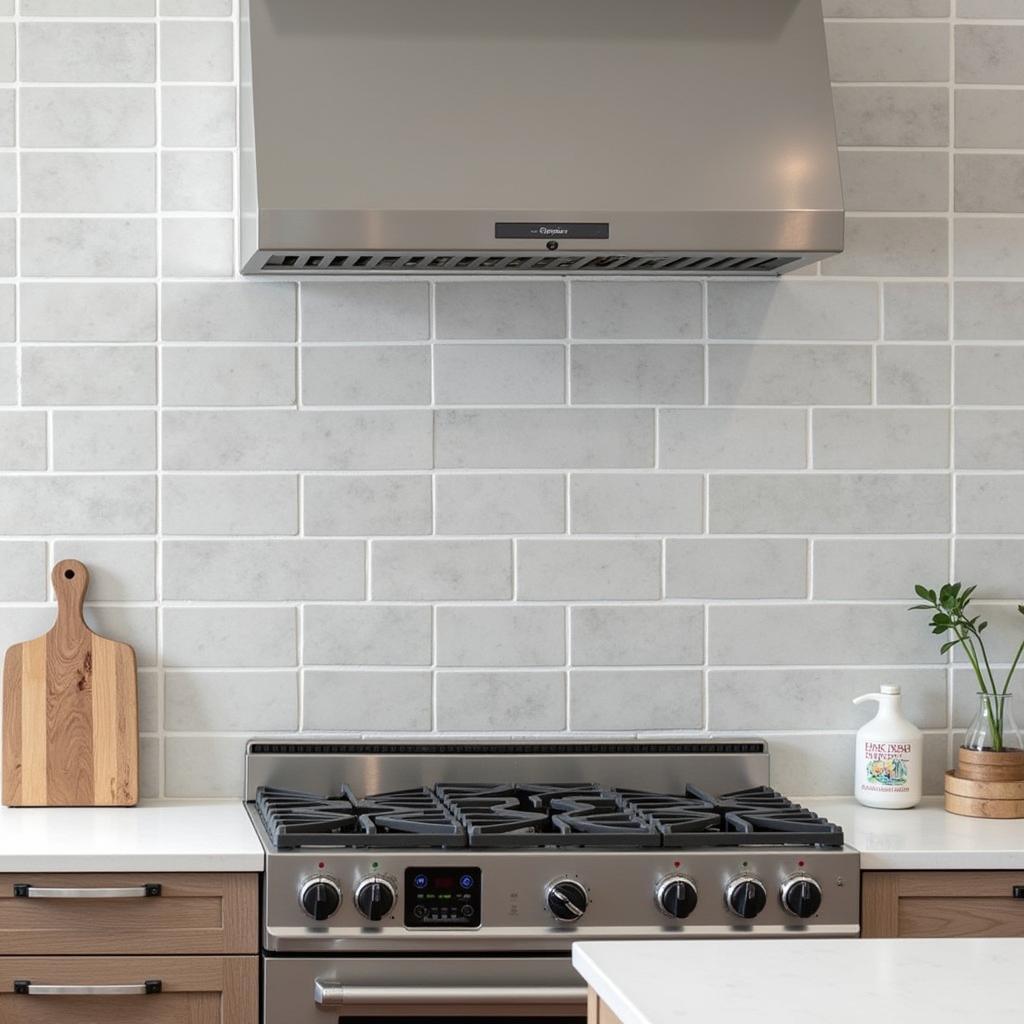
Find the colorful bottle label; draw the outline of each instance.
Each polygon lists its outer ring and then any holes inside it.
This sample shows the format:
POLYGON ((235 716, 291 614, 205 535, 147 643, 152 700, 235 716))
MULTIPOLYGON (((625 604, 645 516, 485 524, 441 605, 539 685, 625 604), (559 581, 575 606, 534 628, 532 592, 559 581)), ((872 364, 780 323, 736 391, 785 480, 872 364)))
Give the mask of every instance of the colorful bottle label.
POLYGON ((863 790, 890 793, 909 792, 909 784, 911 743, 887 743, 867 740, 863 747, 865 776, 861 783, 863 790))

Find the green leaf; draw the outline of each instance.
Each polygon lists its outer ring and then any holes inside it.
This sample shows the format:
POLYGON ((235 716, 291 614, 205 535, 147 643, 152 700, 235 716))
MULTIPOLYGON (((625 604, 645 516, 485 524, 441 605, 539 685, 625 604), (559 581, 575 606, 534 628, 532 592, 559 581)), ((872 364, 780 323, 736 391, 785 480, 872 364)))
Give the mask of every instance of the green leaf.
POLYGON ((940 654, 945 654, 952 648, 956 646, 961 641, 957 640, 953 640, 955 641, 950 641, 943 644, 940 649, 940 654))
MULTIPOLYGON (((919 584, 914 587, 915 592, 920 599, 929 600, 929 591, 922 585, 919 584)), ((1020 607, 1024 608, 1024 606, 1020 607)))
POLYGON ((986 629, 988 625, 988 622, 981 622, 978 628, 979 633, 986 629))
MULTIPOLYGON (((913 606, 909 606, 908 610, 931 610, 933 606, 929 605, 917 605, 913 606)), ((1024 611, 1021 612, 1024 614, 1024 611)))
POLYGON ((961 589, 962 585, 959 581, 950 585, 950 592, 953 597, 957 596, 961 589))
POLYGON ((966 604, 970 597, 976 589, 976 585, 973 585, 964 590, 961 596, 961 600, 966 604))
POLYGON ((1018 610, 1020 614, 1024 615, 1024 604, 1020 604, 1022 605, 1018 605, 1018 610))

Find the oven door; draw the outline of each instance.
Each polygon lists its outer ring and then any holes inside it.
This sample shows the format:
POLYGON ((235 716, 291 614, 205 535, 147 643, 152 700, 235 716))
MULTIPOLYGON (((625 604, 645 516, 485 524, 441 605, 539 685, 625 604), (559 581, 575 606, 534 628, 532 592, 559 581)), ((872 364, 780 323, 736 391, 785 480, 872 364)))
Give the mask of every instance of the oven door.
POLYGON ((458 1018, 460 1024, 586 1024, 586 986, 565 955, 548 957, 308 957, 266 958, 264 962, 264 1024, 438 1024, 438 1018, 458 1018))

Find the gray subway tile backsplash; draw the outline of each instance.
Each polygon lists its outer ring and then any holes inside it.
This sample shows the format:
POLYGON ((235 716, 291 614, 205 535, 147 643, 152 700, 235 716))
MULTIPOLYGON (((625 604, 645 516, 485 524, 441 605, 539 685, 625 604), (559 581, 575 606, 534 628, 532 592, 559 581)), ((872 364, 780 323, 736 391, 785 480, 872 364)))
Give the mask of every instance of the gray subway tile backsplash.
POLYGON ((1010 0, 824 0, 847 209, 846 253, 784 280, 518 277, 240 278, 234 258, 238 224, 235 3, 224 0, 25 0, 0 7, 0 642, 17 642, 50 626, 48 561, 78 556, 93 568, 91 624, 137 647, 141 669, 144 793, 161 797, 238 796, 245 739, 262 731, 406 732, 426 735, 747 732, 768 736, 776 785, 800 793, 848 792, 852 735, 867 714, 849 699, 886 681, 903 686, 909 714, 928 731, 928 786, 935 790, 970 694, 930 634, 904 612, 916 581, 936 585, 952 569, 978 583, 998 659, 1011 654, 1024 494, 1024 126, 1024 6, 1010 0))
POLYGON ((305 664, 320 665, 387 666, 429 666, 432 662, 432 613, 429 605, 392 605, 372 603, 332 604, 320 603, 307 605, 304 610, 302 658, 305 664))
POLYGON ((948 146, 950 132, 950 91, 946 86, 896 85, 861 86, 857 85, 837 85, 833 90, 838 141, 841 146, 892 147, 903 148, 948 146))
POLYGON ((569 727, 581 731, 606 731, 610 729, 655 730, 663 729, 665 721, 672 721, 677 729, 699 730, 703 724, 703 700, 702 673, 696 670, 678 669, 637 669, 615 670, 575 669, 570 673, 569 692, 569 727))
POLYGON ((151 83, 155 81, 156 59, 156 29, 152 23, 113 22, 98 23, 55 20, 51 21, 27 21, 20 26, 19 36, 21 80, 25 82, 138 83, 151 83))
POLYGON ((572 338, 582 340, 630 339, 634 340, 693 339, 702 337, 703 303, 702 285, 697 281, 596 281, 576 280, 571 283, 572 309, 572 338))
POLYGON ((481 606, 447 605, 437 608, 437 664, 450 667, 521 667, 560 666, 566 663, 566 610, 558 606, 481 606))
MULTIPOLYGON (((26 86, 19 90, 17 117, 19 143, 26 149, 135 148, 152 147, 156 142, 156 89, 149 87, 128 88, 63 86, 26 86)), ((10 112, 11 134, 4 144, 13 145, 13 106, 9 104, 8 94, 4 94, 0 107, 0 127, 10 112)), ((9 96, 12 101, 14 93, 10 89, 9 96)))
POLYGON ((661 542, 654 540, 553 539, 522 539, 517 544, 517 564, 518 598, 525 600, 651 599, 661 597, 661 542))
POLYGON ((631 409, 551 409, 533 410, 507 409, 439 410, 435 413, 434 434, 435 466, 440 469, 483 469, 638 468, 654 466, 654 410, 631 409))

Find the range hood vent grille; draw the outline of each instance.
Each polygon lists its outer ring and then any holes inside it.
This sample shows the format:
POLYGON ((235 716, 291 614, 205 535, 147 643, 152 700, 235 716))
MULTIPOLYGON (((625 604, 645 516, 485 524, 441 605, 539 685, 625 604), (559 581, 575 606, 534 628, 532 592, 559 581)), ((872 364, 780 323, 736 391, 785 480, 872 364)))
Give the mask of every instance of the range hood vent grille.
POLYGON ((566 274, 621 273, 658 273, 712 275, 718 274, 775 275, 783 267, 802 260, 802 256, 781 256, 770 253, 644 253, 616 254, 559 252, 537 255, 505 252, 353 252, 304 252, 257 254, 252 271, 287 273, 420 273, 451 272, 507 274, 517 272, 566 274))

